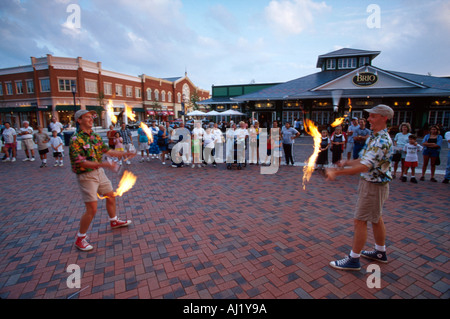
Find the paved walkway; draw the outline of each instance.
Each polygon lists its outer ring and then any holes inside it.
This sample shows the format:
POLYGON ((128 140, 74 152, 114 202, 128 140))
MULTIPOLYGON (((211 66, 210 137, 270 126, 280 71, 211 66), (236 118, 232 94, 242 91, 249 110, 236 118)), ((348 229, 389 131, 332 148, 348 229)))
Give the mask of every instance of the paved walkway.
MULTIPOLYGON (((9 299, 26 298, 71 298, 75 299, 102 298, 215 298, 324 298, 373 298, 377 299, 394 298, 449 298, 449 240, 448 185, 426 181, 418 184, 404 183, 396 180, 391 183, 391 194, 384 211, 387 230, 389 264, 380 264, 381 288, 369 288, 367 267, 376 263, 362 260, 363 268, 358 272, 342 272, 329 267, 329 262, 346 255, 351 247, 353 221, 352 216, 358 177, 344 177, 334 182, 327 182, 322 175, 315 173, 304 192, 301 184, 303 168, 282 166, 276 175, 260 175, 259 166, 248 166, 241 171, 228 171, 223 164, 216 168, 172 168, 155 160, 149 163, 141 163, 135 158, 127 168, 139 177, 132 190, 117 200, 119 216, 134 221, 129 228, 113 230, 109 227, 104 201, 99 201, 99 211, 88 234, 95 249, 87 253, 77 251, 73 245, 80 217, 85 209, 66 155, 64 167, 39 169, 39 161, 22 163, 24 153, 20 151, 17 163, 1 163, 0 210, 3 222, 0 226, 0 297, 9 299), (81 288, 68 288, 67 281, 70 275, 66 269, 74 263, 81 269, 81 288)), ((311 140, 303 137, 296 145, 296 161, 310 154, 311 140)), ((120 176, 107 172, 116 187, 120 176)), ((369 231, 369 249, 374 241, 369 231)))

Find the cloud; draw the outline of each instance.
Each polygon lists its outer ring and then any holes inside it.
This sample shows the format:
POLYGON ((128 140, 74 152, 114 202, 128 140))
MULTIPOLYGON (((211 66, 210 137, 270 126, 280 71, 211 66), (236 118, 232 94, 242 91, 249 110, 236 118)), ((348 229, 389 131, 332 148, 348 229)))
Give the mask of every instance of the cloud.
POLYGON ((265 13, 266 18, 275 30, 285 35, 297 35, 309 28, 313 26, 316 15, 330 9, 325 2, 318 3, 311 0, 272 0, 266 8, 265 13))

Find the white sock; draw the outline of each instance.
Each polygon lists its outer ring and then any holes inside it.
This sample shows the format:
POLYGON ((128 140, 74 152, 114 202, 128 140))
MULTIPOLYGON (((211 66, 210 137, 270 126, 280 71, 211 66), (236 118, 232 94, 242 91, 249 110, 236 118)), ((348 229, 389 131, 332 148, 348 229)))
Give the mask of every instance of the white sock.
POLYGON ((381 246, 380 246, 376 244, 375 245, 375 249, 378 251, 384 252, 386 251, 386 247, 385 245, 381 246))
POLYGON ((86 235, 86 233, 82 234, 79 232, 78 232, 77 236, 80 237, 85 237, 86 235))
POLYGON ((47 163, 47 160, 45 159, 44 158, 42 162, 45 164, 47 163))
POLYGON ((355 258, 360 258, 360 254, 358 254, 354 253, 351 249, 350 256, 350 257, 355 258))
POLYGON ((115 221, 119 218, 117 216, 113 218, 109 218, 110 221, 115 221))

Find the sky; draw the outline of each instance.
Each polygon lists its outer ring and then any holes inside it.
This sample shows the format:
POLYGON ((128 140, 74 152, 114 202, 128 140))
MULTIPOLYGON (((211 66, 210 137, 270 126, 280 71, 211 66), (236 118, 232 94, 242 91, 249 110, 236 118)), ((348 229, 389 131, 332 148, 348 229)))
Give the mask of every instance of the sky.
POLYGON ((96 62, 101 62, 104 69, 137 76, 143 74, 160 78, 183 76, 186 70, 194 84, 200 88, 210 90, 212 85, 285 82, 320 71, 316 66, 318 56, 344 47, 357 49, 381 51, 380 55, 373 61, 373 65, 388 70, 450 77, 450 64, 447 59, 450 48, 450 0, 419 0, 331 0, 327 1, 309 0, 91 0, 0 0, 0 68, 31 64, 30 57, 40 57, 49 54, 66 57, 77 57, 96 62))

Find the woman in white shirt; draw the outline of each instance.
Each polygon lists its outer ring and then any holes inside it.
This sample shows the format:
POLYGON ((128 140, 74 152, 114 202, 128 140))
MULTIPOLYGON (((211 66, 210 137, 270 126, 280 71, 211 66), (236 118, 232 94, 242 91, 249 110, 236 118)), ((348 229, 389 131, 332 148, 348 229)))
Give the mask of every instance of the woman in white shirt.
POLYGON ((411 127, 409 123, 402 123, 399 127, 400 132, 396 134, 396 135, 393 141, 394 147, 394 153, 392 161, 394 162, 394 165, 392 177, 395 178, 398 167, 399 162, 401 161, 401 169, 403 172, 404 166, 404 162, 406 153, 403 149, 409 142, 409 136, 411 135, 410 130, 411 132, 411 127))

